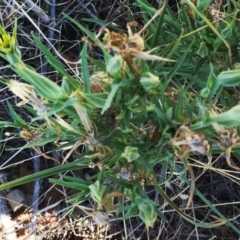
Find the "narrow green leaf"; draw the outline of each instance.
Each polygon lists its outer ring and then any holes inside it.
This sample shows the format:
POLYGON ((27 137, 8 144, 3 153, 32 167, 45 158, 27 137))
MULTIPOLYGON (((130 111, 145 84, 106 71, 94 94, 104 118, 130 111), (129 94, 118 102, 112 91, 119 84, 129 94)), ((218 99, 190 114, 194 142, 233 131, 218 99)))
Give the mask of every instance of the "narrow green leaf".
POLYGON ((150 4, 145 0, 137 0, 137 3, 148 12, 153 14, 156 13, 156 9, 150 4))
POLYGON ((50 108, 50 111, 49 111, 45 114, 38 117, 32 119, 32 121, 34 121, 46 118, 52 116, 52 115, 57 113, 63 110, 66 111, 67 109, 65 108, 72 106, 77 103, 77 99, 75 98, 69 98, 68 100, 64 102, 65 101, 60 101, 56 102, 53 104, 46 104, 46 106, 50 108))
POLYGON ((20 127, 21 128, 24 126, 17 124, 19 123, 16 123, 8 121, 0 121, 0 125, 1 129, 2 127, 6 128, 11 127, 16 128, 20 127))
POLYGON ((92 198, 96 203, 101 204, 102 200, 102 199, 107 188, 107 187, 102 184, 98 179, 94 184, 92 184, 89 186, 88 186, 90 190, 90 193, 92 198))
POLYGON ((7 100, 7 106, 8 104, 9 111, 15 123, 16 121, 17 125, 22 127, 23 128, 28 128, 28 124, 17 114, 9 102, 7 100))
POLYGON ((57 139, 57 135, 50 135, 52 136, 45 137, 40 139, 40 140, 33 142, 27 144, 23 146, 18 148, 13 148, 7 150, 25 149, 30 148, 38 146, 43 146, 47 144, 48 143, 54 142, 57 139))
POLYGON ((2 190, 14 187, 30 182, 34 181, 38 179, 45 178, 63 172, 78 169, 87 168, 89 164, 87 159, 83 157, 82 158, 71 163, 69 163, 48 169, 20 178, 17 179, 0 185, 0 191, 2 191, 2 190))
POLYGON ((155 33, 154 31, 153 39, 151 43, 150 49, 154 49, 152 48, 159 46, 159 41, 161 34, 162 26, 164 21, 164 17, 166 9, 166 5, 163 9, 158 22, 156 28, 155 33))
POLYGON ((160 215, 158 216, 166 222, 168 222, 167 218, 166 217, 163 213, 164 212, 162 212, 155 206, 154 205, 154 209, 157 214, 158 215, 160 215))
POLYGON ((102 94, 87 94, 81 93, 81 96, 94 106, 94 107, 99 108, 103 108, 106 103, 107 96, 108 95, 104 93, 102 94))
POLYGON ((191 43, 190 45, 189 43, 188 49, 187 47, 181 57, 172 68, 170 72, 168 73, 166 77, 167 79, 166 83, 164 84, 164 88, 167 87, 172 80, 173 76, 176 75, 177 71, 179 70, 188 54, 191 52, 190 50, 195 40, 194 39, 191 43))
POLYGON ((67 14, 63 13, 64 16, 72 22, 84 32, 87 36, 91 38, 91 40, 95 41, 96 40, 95 35, 81 24, 77 21, 69 16, 67 14))
POLYGON ((89 182, 80 178, 73 177, 66 175, 61 174, 61 178, 64 180, 66 180, 72 182, 78 183, 86 186, 89 186, 90 184, 89 182))
POLYGON ((121 219, 126 219, 130 218, 136 214, 137 213, 138 207, 136 203, 132 203, 134 204, 130 204, 126 206, 121 207, 118 212, 119 213, 127 211, 123 216, 121 219))
POLYGON ((204 10, 209 6, 212 1, 213 0, 198 0, 197 3, 197 8, 199 11, 203 11, 204 10))
POLYGON ((56 71, 62 75, 65 79, 65 81, 68 81, 70 86, 71 86, 72 91, 76 90, 78 88, 78 84, 77 83, 65 69, 64 67, 56 58, 47 48, 39 39, 33 32, 31 34, 34 40, 37 44, 40 49, 44 54, 48 62, 53 66, 56 71))
POLYGON ((117 83, 113 83, 111 86, 111 92, 109 94, 105 104, 101 112, 101 114, 105 114, 103 113, 110 107, 114 97, 118 90, 121 85, 121 83, 115 84, 117 83))
POLYGON ((206 58, 204 57, 208 56, 208 49, 205 43, 206 42, 202 42, 197 52, 197 54, 203 58, 206 58))
POLYGON ((38 94, 45 98, 49 100, 56 101, 67 100, 68 96, 64 90, 59 86, 55 83, 49 79, 38 73, 34 70, 22 62, 18 62, 17 64, 13 66, 13 70, 26 81, 33 86, 38 94))
POLYGON ((215 85, 217 80, 215 75, 214 72, 212 64, 210 64, 210 73, 208 77, 207 84, 207 88, 210 89, 215 85))
POLYGON ((82 49, 81 55, 82 71, 82 76, 84 84, 84 92, 86 93, 90 93, 91 91, 91 86, 89 73, 87 57, 87 50, 88 44, 85 42, 82 49))
POLYGON ((49 182, 55 184, 62 186, 66 186, 64 187, 76 189, 82 191, 90 190, 89 189, 89 184, 87 185, 74 182, 69 182, 56 179, 52 178, 51 179, 50 177, 49 182))

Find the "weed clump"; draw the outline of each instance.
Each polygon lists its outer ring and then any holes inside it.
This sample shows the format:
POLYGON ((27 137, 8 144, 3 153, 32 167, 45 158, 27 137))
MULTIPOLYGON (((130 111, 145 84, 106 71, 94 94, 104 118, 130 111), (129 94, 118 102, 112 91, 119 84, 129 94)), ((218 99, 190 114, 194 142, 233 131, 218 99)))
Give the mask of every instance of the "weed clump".
MULTIPOLYGON (((126 226, 126 222, 132 221, 146 227, 146 237, 151 240, 149 230, 157 227, 162 229, 171 221, 171 214, 174 210, 174 219, 180 219, 191 226, 204 232, 208 229, 231 229, 231 234, 240 234, 238 223, 230 220, 237 217, 237 213, 232 211, 231 216, 220 211, 217 205, 201 187, 205 177, 220 175, 227 181, 236 184, 238 177, 239 118, 239 99, 238 88, 240 72, 238 68, 239 51, 232 52, 239 38, 238 13, 237 3, 222 3, 218 6, 210 5, 210 1, 196 2, 186 0, 178 4, 178 11, 174 12, 166 1, 157 11, 149 2, 136 0, 137 8, 141 10, 144 26, 138 31, 139 23, 129 18, 125 29, 112 23, 95 33, 75 19, 65 14, 64 18, 85 35, 82 39, 79 60, 70 66, 72 70, 68 71, 59 60, 64 55, 51 51, 34 32, 31 36, 58 77, 58 81, 52 81, 50 77, 41 73, 25 63, 17 41, 17 20, 11 35, 1 25, 0 30, 0 56, 9 63, 8 67, 17 75, 18 80, 2 76, 0 80, 21 102, 16 104, 30 115, 30 121, 20 116, 10 102, 6 104, 12 120, 0 121, 2 132, 7 128, 16 129, 14 135, 25 141, 25 145, 21 146, 20 150, 29 149, 32 155, 34 170, 28 169, 20 170, 21 178, 2 183, 0 187, 0 191, 21 186, 26 190, 26 184, 33 181, 39 184, 40 179, 48 179, 45 187, 49 189, 45 194, 43 188, 37 188, 38 194, 30 191, 30 199, 35 197, 30 204, 25 203, 33 212, 25 211, 21 216, 27 215, 30 223, 34 217, 38 224, 46 224, 52 219, 55 224, 62 214, 48 215, 48 210, 55 209, 58 196, 64 200, 64 224, 75 229, 78 224, 68 225, 77 215, 84 215, 88 224, 83 232, 78 229, 74 234, 84 239, 103 239, 103 235, 109 230, 111 221, 122 221, 126 238, 130 231, 126 226), (101 59, 92 57, 92 45, 101 50, 101 59), (220 157, 224 161, 223 167, 218 165, 220 157), (102 238, 93 238, 97 230, 102 238), (43 201, 37 206, 33 204, 37 199, 43 201), (51 207, 46 209, 47 203, 51 199, 51 207), (103 228, 90 227, 94 223, 103 228), (215 10, 222 13, 218 19, 215 10), (43 219, 42 211, 47 216, 43 219), (205 208, 202 212, 198 208, 205 208), (44 210, 40 211, 42 205, 44 210)), ((173 240, 175 236, 169 226, 167 231, 162 230, 162 236, 170 235, 173 240)), ((30 234, 28 226, 26 231, 23 235, 30 234)), ((179 235, 187 234, 178 230, 179 235)), ((43 234, 38 228, 37 234, 43 234)), ((159 233, 152 233, 157 238, 159 233)))

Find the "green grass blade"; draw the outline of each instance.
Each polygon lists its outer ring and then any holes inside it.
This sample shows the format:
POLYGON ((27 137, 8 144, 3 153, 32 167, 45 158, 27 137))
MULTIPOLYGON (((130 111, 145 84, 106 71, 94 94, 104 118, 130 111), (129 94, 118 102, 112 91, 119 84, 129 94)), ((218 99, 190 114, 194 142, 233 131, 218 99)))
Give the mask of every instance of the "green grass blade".
POLYGON ((77 89, 78 85, 77 82, 75 82, 68 72, 67 72, 63 66, 53 55, 47 48, 32 31, 32 36, 34 40, 37 44, 40 49, 44 54, 47 60, 54 68, 54 69, 64 77, 65 77, 65 80, 68 81, 73 91, 77 89))
POLYGON ((164 21, 164 17, 166 9, 166 5, 163 9, 158 22, 156 28, 154 32, 154 34, 150 49, 154 48, 155 47, 159 46, 160 39, 161 35, 162 27, 164 21))
POLYGON ((82 71, 82 76, 84 84, 84 91, 85 93, 89 93, 91 92, 91 88, 89 72, 88 66, 87 55, 88 44, 86 43, 84 43, 81 54, 82 71))
POLYGON ((9 102, 7 100, 7 106, 8 104, 9 111, 15 123, 16 122, 18 125, 19 126, 23 128, 28 128, 28 124, 17 114, 9 102))
POLYGON ((87 168, 89 164, 87 159, 83 157, 82 158, 71 163, 67 163, 67 164, 55 167, 38 172, 24 177, 20 178, 17 179, 0 185, 0 191, 4 190, 5 189, 14 187, 30 182, 34 181, 38 179, 44 178, 55 175, 56 174, 67 171, 74 170, 78 169, 87 168))
POLYGON ((180 59, 179 59, 175 65, 167 75, 166 78, 167 78, 167 82, 164 84, 164 88, 166 88, 172 80, 173 76, 175 76, 176 75, 178 70, 179 70, 183 63, 189 53, 192 46, 194 42, 194 39, 187 49, 186 48, 183 54, 180 59))

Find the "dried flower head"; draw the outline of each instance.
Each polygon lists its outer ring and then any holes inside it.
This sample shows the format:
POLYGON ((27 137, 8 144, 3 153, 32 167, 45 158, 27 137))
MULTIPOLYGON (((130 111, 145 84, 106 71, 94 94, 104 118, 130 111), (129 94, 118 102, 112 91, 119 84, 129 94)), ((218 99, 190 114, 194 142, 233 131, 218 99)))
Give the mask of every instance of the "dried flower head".
POLYGON ((108 76, 106 72, 100 71, 101 72, 97 72, 92 75, 91 75, 90 79, 91 85, 91 89, 93 93, 101 93, 106 91, 106 86, 112 83, 112 79, 108 76))
POLYGON ((179 151, 178 158, 183 158, 190 152, 197 152, 204 155, 207 155, 209 151, 210 147, 208 142, 205 138, 203 134, 195 132, 193 132, 188 128, 185 126, 181 126, 177 131, 173 139, 172 140, 172 145, 177 147, 178 146, 179 151))
POLYGON ((139 35, 141 34, 137 33, 133 34, 131 29, 130 26, 138 24, 135 22, 131 22, 127 24, 128 34, 128 35, 117 33, 113 31, 109 31, 108 29, 102 29, 105 33, 103 40, 104 45, 105 49, 113 55, 121 55, 124 60, 129 66, 133 71, 139 75, 138 71, 134 65, 133 60, 135 58, 145 60, 150 60, 157 61, 155 60, 165 61, 176 62, 173 60, 154 55, 150 54, 154 49, 150 51, 144 52, 145 47, 144 44, 144 39, 139 35))
POLYGON ((133 61, 134 58, 145 60, 154 60, 176 62, 173 60, 154 55, 150 54, 155 49, 149 50, 151 51, 144 52, 145 47, 145 43, 144 39, 141 35, 145 30, 150 23, 161 13, 164 8, 166 3, 164 4, 154 15, 148 22, 139 32, 135 33, 132 32, 131 26, 137 26, 137 22, 129 22, 127 25, 128 34, 121 34, 113 31, 109 31, 107 28, 101 30, 98 36, 104 32, 105 34, 103 39, 103 43, 105 48, 110 54, 115 55, 120 55, 133 71, 135 74, 140 75, 140 74, 133 61))
MULTIPOLYGON (((212 123, 212 125, 215 130, 219 135, 219 139, 217 143, 219 145, 221 149, 225 151, 226 155, 226 159, 227 163, 229 166, 230 167, 237 170, 240 170, 240 168, 232 164, 231 159, 231 155, 232 147, 239 146, 240 146, 240 138, 238 135, 237 128, 235 127, 229 129, 217 123, 212 123)), ((210 113, 210 116, 216 116, 219 114, 212 110, 208 113, 210 113)))
POLYGON ((84 127, 87 132, 87 133, 91 133, 93 130, 93 126, 86 109, 78 103, 74 104, 73 106, 75 109, 84 127))
POLYGON ((21 106, 25 104, 29 104, 30 105, 37 111, 38 115, 42 115, 47 112, 47 107, 43 104, 42 100, 39 99, 36 94, 33 87, 31 85, 19 82, 15 80, 10 80, 8 83, 9 89, 17 96, 21 99, 23 100, 17 104, 19 105, 17 106, 21 106))

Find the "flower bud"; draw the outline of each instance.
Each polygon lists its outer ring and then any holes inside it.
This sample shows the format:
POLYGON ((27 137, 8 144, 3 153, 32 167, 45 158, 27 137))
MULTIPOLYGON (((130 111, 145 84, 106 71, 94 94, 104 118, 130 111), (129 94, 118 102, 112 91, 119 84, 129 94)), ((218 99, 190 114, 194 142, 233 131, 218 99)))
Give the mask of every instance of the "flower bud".
POLYGON ((117 55, 109 59, 108 63, 107 64, 107 71, 111 77, 113 77, 114 80, 120 80, 122 76, 122 72, 121 69, 122 71, 123 60, 121 56, 119 55, 117 55))
POLYGON ((149 72, 145 74, 145 76, 140 79, 140 82, 144 88, 144 89, 148 91, 154 89, 158 87, 160 83, 159 77, 156 76, 149 72))

